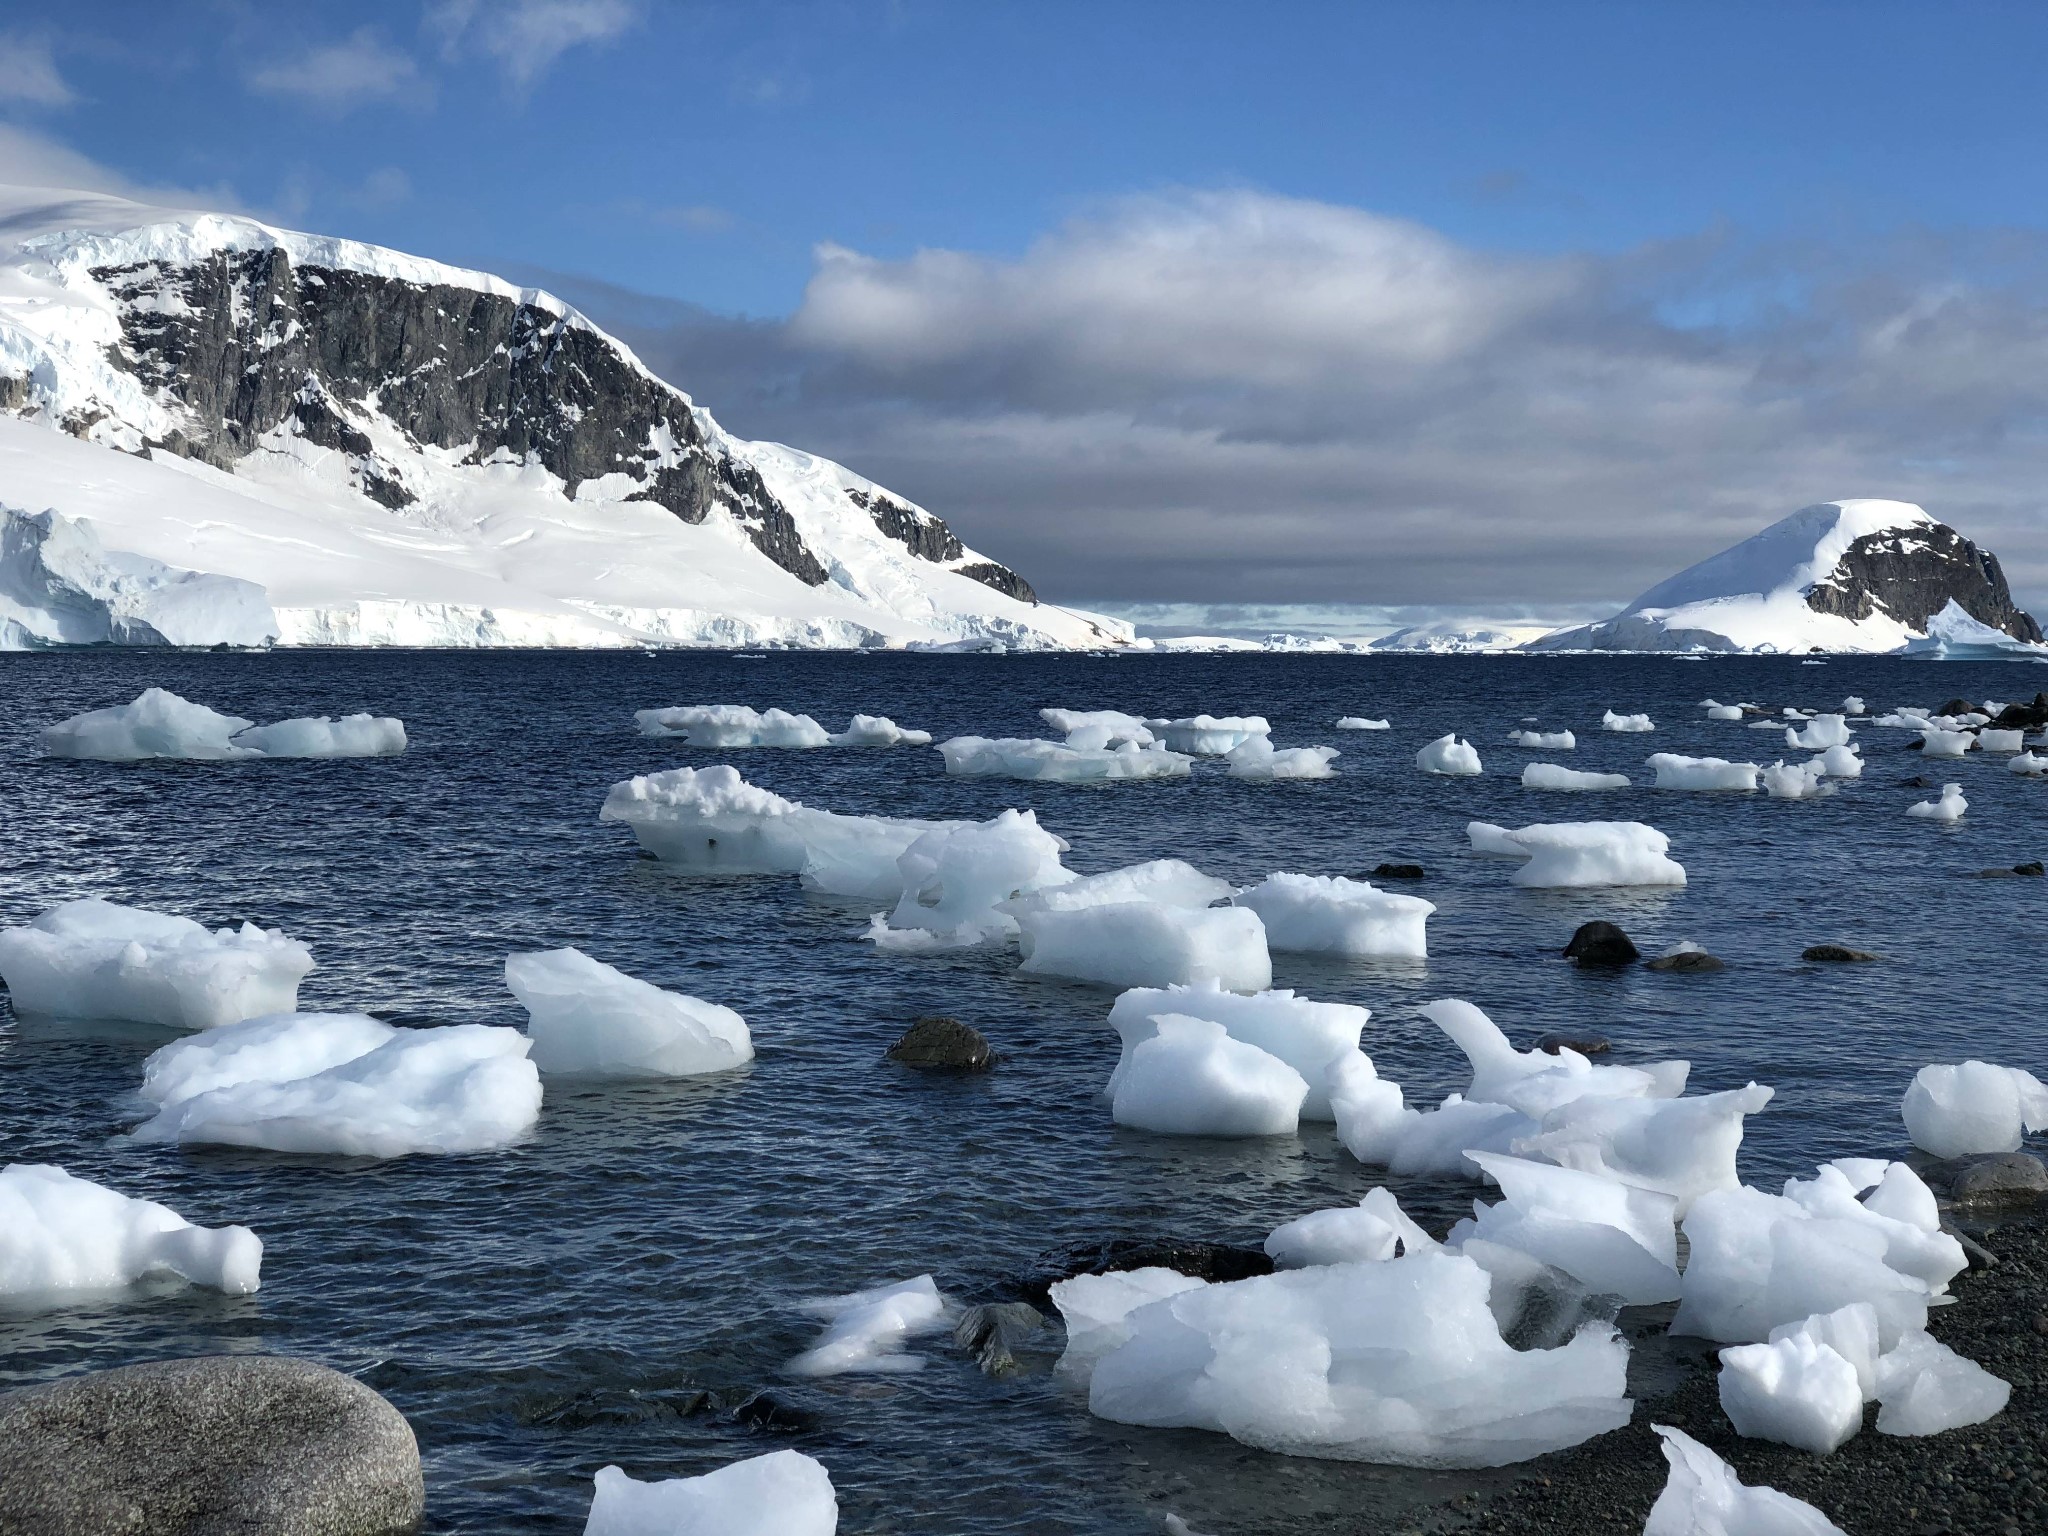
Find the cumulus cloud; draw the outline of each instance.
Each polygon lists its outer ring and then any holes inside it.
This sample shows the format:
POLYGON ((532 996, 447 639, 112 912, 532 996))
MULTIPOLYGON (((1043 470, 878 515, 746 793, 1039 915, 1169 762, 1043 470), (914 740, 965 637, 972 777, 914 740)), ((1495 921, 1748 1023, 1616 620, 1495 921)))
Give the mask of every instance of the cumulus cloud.
POLYGON ((795 314, 771 324, 584 299, 600 320, 615 317, 644 357, 743 433, 797 443, 841 459, 951 518, 965 536, 1066 601, 1343 604, 1574 612, 1614 604, 1801 505, 1856 494, 1916 499, 1998 552, 2027 597, 2048 600, 2040 486, 2048 483, 2048 242, 2037 236, 1873 238, 1763 247, 1722 230, 1619 254, 1542 258, 1475 251, 1421 226, 1356 209, 1237 189, 1132 198, 1075 219, 1012 259, 937 249, 891 259, 826 245, 795 314))
POLYGON ((68 106, 76 99, 74 93, 59 71, 48 40, 15 33, 0 33, 0 103, 34 107, 54 108, 68 106))
POLYGON ((428 8, 427 23, 451 53, 472 47, 496 60, 515 89, 526 90, 571 48, 609 42, 637 23, 640 11, 634 0, 501 0, 487 5, 477 0, 440 0, 428 8))
POLYGON ((373 29, 365 26, 341 41, 314 46, 300 54, 254 67, 245 78, 250 88, 260 94, 300 100, 324 111, 343 112, 370 102, 419 94, 426 88, 412 56, 385 43, 373 29))

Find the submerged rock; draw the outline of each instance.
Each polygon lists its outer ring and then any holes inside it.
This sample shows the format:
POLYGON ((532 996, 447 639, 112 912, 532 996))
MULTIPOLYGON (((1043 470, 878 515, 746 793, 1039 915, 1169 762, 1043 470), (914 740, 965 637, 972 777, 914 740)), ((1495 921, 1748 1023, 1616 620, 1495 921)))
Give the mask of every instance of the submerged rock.
POLYGON ((1372 880, 1417 880, 1425 878, 1425 870, 1421 865, 1412 863, 1395 863, 1383 862, 1373 869, 1368 878, 1372 880))
POLYGON ((425 1506, 418 1445, 404 1417, 384 1398, 355 1379, 309 1361, 279 1356, 209 1356, 114 1368, 0 1395, 0 1529, 16 1536, 392 1536, 417 1529, 425 1506))
POLYGON ((1229 1282, 1274 1273, 1274 1261, 1263 1249, 1181 1238, 1118 1239, 1080 1245, 1043 1256, 1036 1272, 1019 1281, 1018 1292, 1036 1303, 1049 1303, 1049 1288, 1054 1282, 1083 1274, 1100 1274, 1154 1267, 1166 1268, 1211 1283, 1229 1282))
POLYGON ((1808 947, 1802 951, 1800 958, 1805 961, 1819 963, 1848 963, 1877 961, 1880 957, 1872 953, 1834 944, 1821 944, 1808 947))
POLYGON ((950 1017, 926 1016, 919 1018, 886 1052, 888 1059, 919 1070, 944 1071, 986 1071, 994 1064, 995 1054, 989 1041, 979 1031, 950 1017))
POLYGON ((1660 956, 1648 962, 1647 968, 1653 971, 1687 973, 1710 972, 1725 969, 1725 962, 1702 950, 1687 950, 1660 956))
POLYGON ((1591 1032, 1552 1032, 1544 1035, 1535 1042, 1535 1049, 1554 1055, 1565 1048, 1586 1056, 1604 1054, 1610 1051, 1611 1043, 1605 1036, 1591 1032))
POLYGON ((1580 925, 1563 950, 1564 956, 1582 966, 1621 965, 1632 963, 1640 958, 1640 951, 1620 927, 1602 919, 1580 925))
POLYGON ((985 1374, 996 1376, 1012 1374, 1021 1368, 1014 1354, 1015 1346, 1044 1325, 1044 1315, 1035 1307, 1023 1302, 985 1304, 970 1308, 962 1314, 954 1329, 955 1341, 975 1356, 977 1365, 985 1374))

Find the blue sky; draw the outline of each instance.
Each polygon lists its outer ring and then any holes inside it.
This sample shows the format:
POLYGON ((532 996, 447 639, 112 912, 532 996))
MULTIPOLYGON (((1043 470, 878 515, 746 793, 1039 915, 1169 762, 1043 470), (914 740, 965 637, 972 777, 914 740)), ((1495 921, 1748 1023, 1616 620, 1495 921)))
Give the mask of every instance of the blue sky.
MULTIPOLYGON (((12 17, 0 42, 0 122, 21 177, 71 167, 561 286, 740 430, 813 445, 902 487, 1059 588, 1092 598, 1600 606, 1800 503, 1848 493, 1917 496, 1994 543, 2040 532, 2042 224, 2048 204, 2048 5, 1859 3, 947 4, 923 0, 737 5, 591 0, 325 5, 82 4, 12 17), (1290 284, 1329 295, 1329 327, 1299 312, 1242 333, 1215 331, 1215 310, 1290 284), (1526 594, 1529 551, 1626 520, 1631 530, 1596 573, 1580 558, 1526 594), (1441 528, 1513 532, 1491 575, 1441 528), (1331 411, 1332 382, 1372 375, 1370 394, 1331 411), (1142 368, 1084 343, 1130 331, 1142 368), (1371 311, 1348 359, 1321 344, 1371 311), (1139 570, 1167 528, 1188 555, 1139 570), (1439 317, 1429 340, 1400 331, 1415 313, 1439 317), (972 357, 935 345, 941 331, 975 340, 972 357), (1218 349, 1246 353, 1243 376, 1215 366, 1218 349), (1079 556, 1074 517, 1097 529, 1079 556)), ((2007 563, 2048 593, 2048 561, 2016 548, 2007 563)))

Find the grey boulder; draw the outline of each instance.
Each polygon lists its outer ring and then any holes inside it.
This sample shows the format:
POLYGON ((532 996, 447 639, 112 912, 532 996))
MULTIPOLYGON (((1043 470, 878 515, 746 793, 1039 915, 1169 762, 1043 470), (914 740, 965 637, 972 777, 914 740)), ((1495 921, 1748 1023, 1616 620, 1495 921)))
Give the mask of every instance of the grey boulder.
POLYGON ((308 1360, 259 1355, 198 1357, 107 1369, 0 1395, 0 1530, 15 1536, 392 1536, 416 1530, 424 1511, 424 1485, 417 1443, 405 1418, 384 1397, 350 1377, 308 1360))

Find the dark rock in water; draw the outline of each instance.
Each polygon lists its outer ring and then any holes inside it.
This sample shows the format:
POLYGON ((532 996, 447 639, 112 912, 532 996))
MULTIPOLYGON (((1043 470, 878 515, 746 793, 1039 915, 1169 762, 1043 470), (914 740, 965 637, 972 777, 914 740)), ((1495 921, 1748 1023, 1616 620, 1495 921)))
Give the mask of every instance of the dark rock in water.
POLYGON ((1425 878, 1425 870, 1419 864, 1405 863, 1381 863, 1372 870, 1369 879, 1374 880, 1417 880, 1425 878))
POLYGON ((1535 1049, 1554 1055, 1564 1049, 1570 1049, 1582 1055, 1589 1056, 1607 1053, 1611 1048, 1609 1040, 1600 1034, 1588 1032, 1552 1032, 1544 1035, 1535 1042, 1535 1049))
POLYGON ((1915 775, 1900 781, 1901 787, 1914 788, 1940 788, 1941 781, 1936 778, 1925 775, 1915 775))
POLYGON ((2020 728, 2040 728, 2048 725, 2048 692, 2037 692, 2036 698, 2030 703, 2014 703, 2006 705, 1993 719, 1992 725, 1997 728, 2007 729, 2020 728))
POLYGON ((2039 861, 2028 861, 2009 867, 1993 867, 1980 869, 1974 872, 1974 877, 1992 879, 2022 877, 2042 877, 2044 873, 2044 865, 2039 861))
POLYGON ((1969 1211, 2033 1205, 2048 1195, 2048 1165, 2035 1155, 2013 1152, 1960 1157, 1942 1161, 1922 1171, 1929 1185, 1945 1193, 1954 1204, 1969 1211))
POLYGON ((968 1309, 954 1326, 955 1341, 975 1356, 977 1364, 985 1374, 1000 1376, 1014 1373, 1021 1368, 1014 1354, 1015 1345, 1044 1326, 1045 1316, 1035 1307, 1023 1301, 982 1305, 968 1309))
POLYGON ((1723 961, 1703 951, 1681 951, 1676 953, 1660 956, 1648 962, 1647 969, 1662 972, 1695 973, 1718 971, 1726 968, 1723 961))
POLYGON ((1825 963, 1844 963, 1877 961, 1880 957, 1868 952, 1833 944, 1822 944, 1809 947, 1802 952, 1801 959, 1808 962, 1825 963))
POLYGON ((1582 966, 1596 965, 1624 965, 1640 959, 1640 953, 1636 946, 1618 926, 1603 920, 1596 920, 1582 925, 1576 930, 1563 951, 1564 956, 1582 966))
POLYGON ((919 1070, 954 1071, 986 1071, 994 1064, 995 1056, 989 1041, 975 1029, 949 1017, 926 1016, 919 1018, 886 1052, 888 1059, 919 1070))
POLYGON ((310 1361, 274 1356, 211 1356, 108 1369, 0 1395, 0 1530, 15 1536, 388 1536, 416 1530, 425 1508, 422 1470, 414 1434, 398 1410, 361 1382, 310 1361))
POLYGON ((2043 861, 2036 860, 2019 863, 2012 867, 2011 873, 2017 876, 2030 877, 2043 877, 2048 874, 2048 865, 2044 865, 2043 861))
POLYGON ((1111 1239, 1044 1255, 1036 1272, 1020 1280, 1017 1289, 1024 1298, 1040 1306, 1048 1304, 1051 1284, 1080 1274, 1101 1274, 1158 1266, 1217 1284, 1273 1273, 1275 1265, 1262 1249, 1196 1240, 1165 1238, 1160 1239, 1111 1239))
POLYGON ((1966 699, 1954 698, 1944 704, 1935 713, 1942 716, 1955 717, 1977 712, 1977 706, 1966 699))

